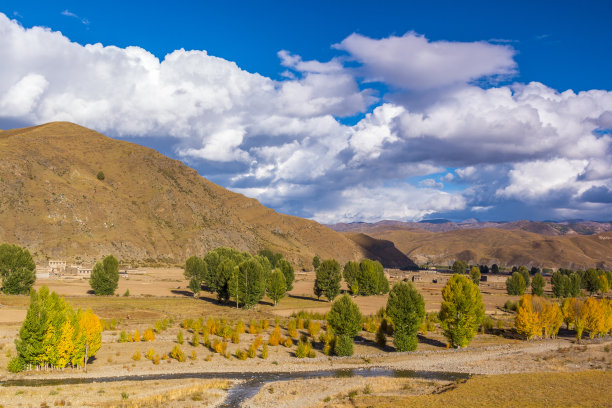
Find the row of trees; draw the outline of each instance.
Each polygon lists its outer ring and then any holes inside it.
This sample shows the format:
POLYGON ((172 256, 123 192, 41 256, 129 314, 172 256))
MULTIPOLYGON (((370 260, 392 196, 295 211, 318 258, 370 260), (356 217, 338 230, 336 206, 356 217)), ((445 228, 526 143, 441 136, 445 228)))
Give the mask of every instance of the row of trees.
POLYGON ((581 340, 584 329, 588 332, 590 338, 600 335, 605 335, 612 332, 612 301, 605 298, 598 300, 593 297, 589 297, 585 300, 577 298, 566 298, 561 305, 554 301, 540 296, 524 295, 520 300, 515 321, 515 326, 518 332, 526 335, 528 339, 537 338, 548 338, 556 336, 563 322, 565 322, 569 330, 571 326, 575 330, 577 339, 581 340))
POLYGON ((0 245, 0 275, 2 283, 2 291, 7 294, 28 294, 36 279, 36 267, 33 259, 29 251, 16 245, 5 244, 0 245))
MULTIPOLYGON (((607 293, 610 288, 609 283, 612 279, 612 272, 592 268, 585 271, 580 270, 575 272, 568 269, 561 269, 553 273, 551 278, 552 290, 555 297, 576 297, 580 295, 582 289, 586 290, 592 294, 599 292, 603 294, 607 293)), ((506 284, 508 295, 523 295, 530 284, 532 294, 542 296, 545 288, 545 281, 541 273, 537 271, 530 282, 530 272, 526 267, 521 266, 507 279, 506 284)))
POLYGON ((317 264, 314 288, 314 293, 317 298, 324 296, 332 302, 339 294, 342 279, 343 277, 352 295, 362 295, 366 296, 371 295, 384 294, 389 292, 389 283, 384 273, 384 268, 380 262, 367 259, 362 260, 360 263, 350 261, 345 264, 342 273, 340 264, 335 260, 325 260, 321 263, 316 256, 313 261, 313 266, 317 264))
POLYGON ((184 275, 189 281, 189 287, 195 295, 199 294, 202 284, 211 292, 216 293, 220 301, 227 302, 231 299, 239 306, 248 308, 258 303, 266 293, 276 304, 287 292, 293 288, 294 270, 291 264, 279 254, 275 254, 268 250, 261 251, 255 256, 229 248, 220 247, 209 252, 202 258, 193 256, 186 260, 184 275))
MULTIPOLYGON (((464 347, 472 340, 484 318, 484 307, 479 287, 464 275, 454 274, 444 288, 442 294, 443 300, 439 314, 441 327, 451 347, 464 347)), ((417 334, 425 319, 425 305, 423 297, 411 282, 399 282, 394 285, 389 294, 385 310, 386 315, 390 319, 393 329, 393 341, 397 351, 411 351, 417 348, 418 341, 417 334)), ((360 332, 362 321, 362 316, 357 305, 353 301, 349 295, 345 294, 333 304, 327 316, 328 326, 335 335, 335 341, 334 350, 337 355, 352 355, 354 337, 360 332)))
POLYGON ((19 337, 15 340, 17 356, 9 362, 9 370, 13 372, 34 368, 41 369, 62 369, 69 365, 73 367, 86 367, 88 360, 95 356, 101 345, 101 338, 102 326, 98 317, 90 310, 83 311, 75 310, 54 292, 50 293, 47 287, 43 286, 37 292, 32 290, 30 294, 30 305, 19 333, 19 337))
POLYGON ((568 269, 560 269, 552 274, 551 281, 553 293, 557 297, 575 297, 580 294, 581 288, 592 294, 599 292, 603 294, 609 292, 612 279, 612 271, 605 271, 601 269, 590 268, 586 270, 579 270, 575 271, 568 269))

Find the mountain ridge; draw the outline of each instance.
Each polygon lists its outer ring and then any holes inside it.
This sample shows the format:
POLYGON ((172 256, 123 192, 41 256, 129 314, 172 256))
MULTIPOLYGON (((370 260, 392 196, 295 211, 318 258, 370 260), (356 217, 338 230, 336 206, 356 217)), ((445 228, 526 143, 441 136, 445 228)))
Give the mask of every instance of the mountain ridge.
POLYGON ((363 250, 346 237, 316 222, 278 213, 262 205, 256 200, 225 189, 200 176, 195 170, 152 149, 128 142, 109 138, 97 132, 69 122, 51 122, 42 126, 0 131, 0 189, 4 192, 0 198, 0 242, 12 242, 29 248, 39 263, 51 258, 64 258, 70 261, 92 261, 110 253, 135 264, 152 262, 181 263, 190 255, 201 255, 217 246, 224 245, 251 252, 266 248, 281 252, 299 266, 307 268, 315 253, 324 258, 333 257, 343 262, 363 257, 363 250), (99 171, 104 172, 104 181, 96 178, 99 171))

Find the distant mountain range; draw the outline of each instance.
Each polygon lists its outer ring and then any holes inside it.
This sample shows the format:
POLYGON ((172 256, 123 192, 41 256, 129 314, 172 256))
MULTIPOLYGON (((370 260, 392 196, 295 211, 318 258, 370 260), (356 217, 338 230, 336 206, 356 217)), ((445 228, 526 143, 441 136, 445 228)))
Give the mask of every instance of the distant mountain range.
POLYGON ((406 222, 389 220, 385 220, 374 223, 365 223, 361 222, 332 224, 327 226, 339 232, 347 232, 351 231, 366 232, 370 230, 376 230, 381 227, 423 230, 433 232, 445 232, 457 230, 474 229, 493 228, 505 230, 521 230, 550 236, 569 235, 593 235, 608 231, 612 231, 612 222, 603 222, 579 220, 572 220, 556 222, 554 221, 534 221, 522 220, 507 222, 481 221, 474 219, 469 219, 459 222, 455 222, 444 219, 434 219, 415 222, 406 222))
POLYGON ((612 269, 612 222, 577 221, 551 222, 516 221, 510 222, 483 222, 476 220, 468 220, 458 223, 442 220, 432 220, 424 222, 383 221, 375 223, 356 223, 331 225, 330 227, 345 234, 352 239, 358 234, 366 234, 371 237, 391 242, 410 259, 418 264, 450 265, 455 260, 462 260, 472 264, 497 264, 503 266, 525 265, 529 266, 548 267, 586 268, 595 266, 612 269))

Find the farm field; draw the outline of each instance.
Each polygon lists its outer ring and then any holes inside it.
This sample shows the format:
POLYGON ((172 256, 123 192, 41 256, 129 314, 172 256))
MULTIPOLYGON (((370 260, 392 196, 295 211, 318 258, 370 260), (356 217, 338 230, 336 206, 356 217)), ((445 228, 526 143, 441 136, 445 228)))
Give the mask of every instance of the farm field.
MULTIPOLYGON (((86 372, 69 369, 59 372, 24 372, 17 375, 2 371, 1 380, 42 380, 74 378, 96 380, 125 376, 125 381, 114 381, 98 388, 95 384, 45 385, 32 388, 17 384, 0 388, 0 405, 11 406, 14 401, 24 401, 23 406, 69 402, 74 406, 121 406, 129 403, 133 406, 220 406, 232 387, 240 388, 241 378, 227 378, 233 373, 318 372, 322 370, 356 370, 380 368, 414 372, 460 373, 476 375, 466 381, 452 381, 436 378, 399 378, 350 376, 298 379, 290 381, 267 381, 245 402, 244 406, 270 406, 282 396, 282 406, 293 407, 322 406, 395 406, 408 404, 444 406, 446 400, 442 396, 460 395, 489 386, 503 393, 510 381, 507 374, 536 376, 540 373, 559 373, 561 380, 552 382, 543 398, 569 375, 575 375, 576 384, 586 390, 611 381, 612 339, 603 338, 576 344, 572 333, 562 329, 557 340, 522 341, 511 328, 513 316, 502 308, 506 300, 519 298, 508 296, 499 284, 480 283, 486 313, 495 323, 495 329, 477 335, 467 348, 457 350, 449 349, 438 325, 420 334, 417 352, 395 353, 390 337, 384 349, 376 344, 374 333, 362 330, 356 339, 354 356, 340 358, 326 356, 316 335, 311 337, 314 347, 313 358, 295 358, 297 340, 301 336, 309 337, 308 327, 299 325, 291 346, 269 346, 267 359, 262 358, 261 345, 254 357, 241 360, 236 357, 239 350, 245 350, 259 338, 266 344, 277 322, 280 326, 282 338, 289 338, 288 322, 299 310, 322 314, 329 310, 331 303, 313 298, 314 272, 297 273, 293 291, 275 306, 266 298, 251 310, 244 310, 218 303, 213 295, 205 291, 195 300, 186 286, 182 268, 152 268, 144 274, 120 280, 118 294, 129 290, 130 296, 97 297, 88 293, 90 288, 87 280, 38 280, 35 287, 44 285, 64 296, 73 307, 90 308, 107 322, 115 321, 117 326, 103 332, 103 346, 86 372), (200 338, 193 344, 193 330, 183 327, 185 319, 199 320, 205 325, 209 318, 234 327, 241 319, 247 328, 236 343, 228 341, 224 353, 217 353, 200 338), (121 332, 140 333, 164 319, 169 322, 167 328, 157 333, 154 342, 118 342, 121 332), (184 339, 181 348, 186 357, 185 363, 166 357, 176 345, 179 331, 184 339), (151 349, 163 359, 156 365, 144 355, 151 349), (140 386, 128 377, 136 375, 152 376, 140 386), (185 375, 184 382, 162 376, 185 375), (210 375, 205 379, 188 378, 203 373, 210 375), (83 392, 94 394, 95 398, 82 399, 83 392), (258 327, 249 334, 250 323, 258 327), (318 391, 304 393, 313 388, 318 391)), ((1 295, 0 300, 0 366, 5 368, 14 351, 13 340, 17 335, 29 302, 28 297, 1 295)), ((424 296, 427 311, 436 311, 440 308, 442 283, 427 282, 414 283, 424 296)), ((372 315, 385 305, 387 296, 354 297, 364 315, 372 315)), ((493 405, 496 399, 478 390, 472 400, 461 398, 482 406, 493 405)), ((607 406, 594 397, 577 402, 577 406, 607 406)), ((396 270, 392 272, 391 284, 404 276, 396 270)), ((320 316, 313 315, 313 320, 325 326, 320 316)), ((209 340, 222 339, 219 335, 211 335, 209 340)), ((535 400, 532 406, 545 406, 535 400)))

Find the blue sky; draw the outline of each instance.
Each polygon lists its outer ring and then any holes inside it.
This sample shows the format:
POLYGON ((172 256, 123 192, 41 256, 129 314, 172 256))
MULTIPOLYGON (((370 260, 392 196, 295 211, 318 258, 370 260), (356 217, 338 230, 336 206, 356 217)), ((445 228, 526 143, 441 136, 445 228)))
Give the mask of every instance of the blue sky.
POLYGON ((204 176, 228 188, 256 198, 279 211, 328 222, 391 219, 414 220, 443 217, 457 220, 472 217, 494 220, 586 218, 612 220, 612 145, 609 130, 612 126, 612 53, 609 2, 485 2, 388 2, 197 2, 150 2, 4 1, 0 7, 0 29, 9 34, 0 39, 0 57, 9 63, 0 68, 0 128, 67 119, 116 137, 149 146, 193 166, 204 176))

